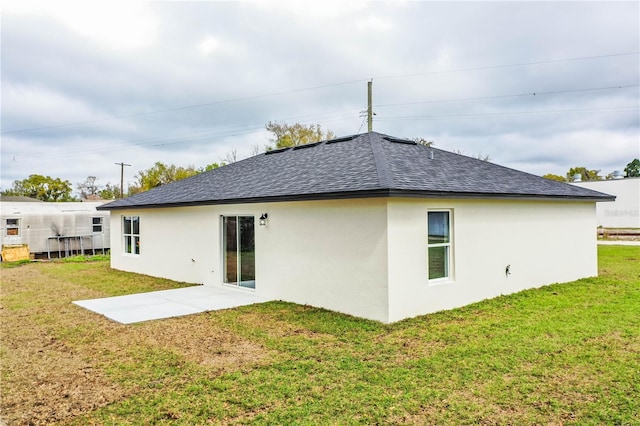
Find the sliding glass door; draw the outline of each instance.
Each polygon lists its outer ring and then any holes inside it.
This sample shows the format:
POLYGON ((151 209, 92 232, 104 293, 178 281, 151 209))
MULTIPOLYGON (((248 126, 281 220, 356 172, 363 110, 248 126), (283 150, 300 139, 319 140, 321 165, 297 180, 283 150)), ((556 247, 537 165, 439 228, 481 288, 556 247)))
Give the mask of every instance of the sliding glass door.
POLYGON ((222 225, 223 229, 223 248, 224 282, 226 283, 248 288, 255 288, 255 240, 254 217, 250 216, 224 216, 222 225))

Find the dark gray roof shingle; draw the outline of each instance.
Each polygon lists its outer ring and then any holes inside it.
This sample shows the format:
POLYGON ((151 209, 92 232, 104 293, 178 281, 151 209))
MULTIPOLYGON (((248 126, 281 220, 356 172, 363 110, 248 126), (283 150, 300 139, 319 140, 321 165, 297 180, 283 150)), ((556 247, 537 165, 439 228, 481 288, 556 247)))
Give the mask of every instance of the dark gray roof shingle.
POLYGON ((220 204, 296 200, 351 198, 388 196, 431 197, 549 198, 599 201, 614 200, 612 196, 572 185, 557 182, 480 160, 417 144, 410 141, 394 138, 374 132, 322 142, 311 145, 268 152, 201 174, 103 205, 100 210, 206 204, 220 204))

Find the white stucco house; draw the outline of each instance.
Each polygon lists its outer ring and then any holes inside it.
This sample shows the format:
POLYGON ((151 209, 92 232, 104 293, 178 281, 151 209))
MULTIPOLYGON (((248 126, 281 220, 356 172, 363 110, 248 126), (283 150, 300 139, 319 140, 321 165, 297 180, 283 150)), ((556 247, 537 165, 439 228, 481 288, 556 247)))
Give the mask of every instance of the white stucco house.
POLYGON ((387 323, 544 285, 597 275, 595 202, 614 199, 609 195, 550 180, 489 163, 373 132, 291 148, 275 150, 99 207, 111 213, 111 265, 118 269, 205 285, 234 287, 239 291, 252 291, 267 298, 311 305, 387 323))
POLYGON ((611 194, 615 196, 615 201, 605 202, 598 202, 596 206, 596 214, 597 226, 601 226, 607 228, 640 228, 640 178, 635 177, 632 178, 592 181, 574 182, 573 184, 581 187, 611 194))

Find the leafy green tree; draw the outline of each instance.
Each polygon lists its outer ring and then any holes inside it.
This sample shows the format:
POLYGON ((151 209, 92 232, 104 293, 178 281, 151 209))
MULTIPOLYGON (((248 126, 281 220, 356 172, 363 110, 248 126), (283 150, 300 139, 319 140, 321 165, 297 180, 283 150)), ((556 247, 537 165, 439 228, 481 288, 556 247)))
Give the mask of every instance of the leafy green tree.
POLYGON ((67 180, 62 180, 59 178, 53 178, 49 176, 44 176, 36 174, 32 174, 26 179, 14 181, 11 189, 3 191, 3 195, 13 195, 24 196, 45 201, 53 202, 60 201, 75 201, 76 199, 71 195, 72 191, 72 184, 67 180))
POLYGON ((549 173, 544 175, 541 177, 548 179, 561 182, 565 182, 567 181, 565 177, 549 173))
POLYGON ((320 141, 335 138, 335 134, 331 130, 323 131, 320 124, 315 124, 305 125, 298 123, 290 124, 274 122, 269 121, 264 127, 274 135, 268 140, 274 145, 266 147, 269 149, 274 149, 297 146, 320 141))
POLYGON ((146 191, 159 186, 199 174, 201 171, 191 166, 185 167, 177 166, 173 164, 167 165, 161 162, 156 162, 150 169, 137 172, 135 184, 129 186, 128 195, 132 195, 136 193, 146 191))
POLYGON ((572 182, 575 180, 574 176, 580 174, 582 181, 589 181, 602 180, 602 176, 599 176, 600 170, 590 170, 583 167, 574 167, 570 168, 566 175, 568 182, 572 182))
POLYGON ((98 190, 97 194, 104 200, 108 200, 120 198, 120 187, 117 185, 112 185, 108 182, 103 189, 98 190))
POLYGON ((629 163, 628 163, 624 170, 627 178, 632 177, 640 177, 640 159, 636 158, 629 163))
MULTIPOLYGON (((168 165, 161 162, 156 162, 150 169, 139 171, 135 177, 136 181, 128 186, 127 193, 127 197, 168 183, 173 182, 225 166, 226 162, 222 161, 220 162, 215 162, 199 168, 192 166, 183 167, 172 164, 168 165)), ((104 194, 100 193, 102 198, 118 198, 119 194, 119 188, 107 184, 104 194)), ((227 154, 230 159, 234 154, 227 154)))
POLYGON ((226 165, 225 161, 220 163, 212 163, 198 169, 198 172, 201 173, 209 171, 220 168, 221 167, 226 165))

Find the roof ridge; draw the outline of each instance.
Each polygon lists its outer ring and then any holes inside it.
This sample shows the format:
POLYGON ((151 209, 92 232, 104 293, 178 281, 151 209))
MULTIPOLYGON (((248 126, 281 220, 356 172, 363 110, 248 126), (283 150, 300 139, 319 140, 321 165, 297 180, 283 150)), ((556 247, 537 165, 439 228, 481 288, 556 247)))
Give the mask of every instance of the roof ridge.
POLYGON ((380 134, 367 133, 366 136, 372 150, 376 171, 380 187, 391 189, 395 187, 393 176, 388 166, 388 162, 382 146, 382 138, 380 134), (378 137, 371 137, 376 136, 378 137))

